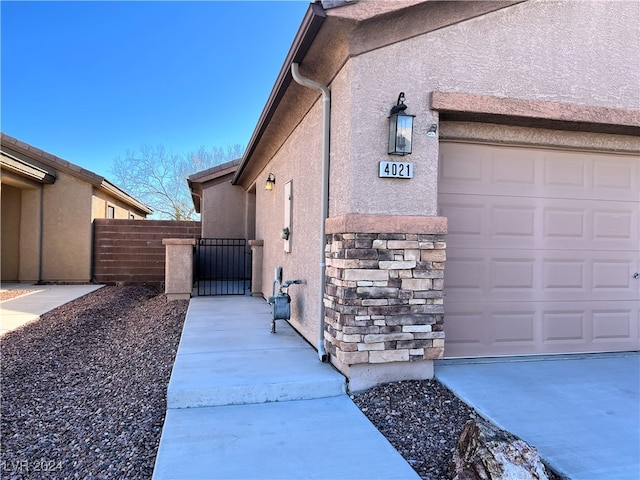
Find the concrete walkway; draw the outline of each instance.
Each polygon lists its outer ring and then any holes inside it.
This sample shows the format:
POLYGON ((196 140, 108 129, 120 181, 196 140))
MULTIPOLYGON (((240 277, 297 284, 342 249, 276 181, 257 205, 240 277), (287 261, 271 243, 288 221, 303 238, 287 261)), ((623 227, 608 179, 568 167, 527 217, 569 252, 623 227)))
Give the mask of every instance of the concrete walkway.
POLYGON ((80 284, 76 285, 39 285, 19 283, 2 283, 0 290, 30 290, 30 293, 11 300, 0 302, 0 336, 18 328, 29 322, 37 319, 43 314, 69 302, 103 287, 103 285, 80 284))
POLYGON ((640 476, 640 355, 636 352, 625 354, 604 354, 561 356, 519 359, 515 358, 471 363, 463 361, 440 362, 435 369, 437 379, 487 419, 518 436, 536 448, 543 459, 557 472, 573 480, 637 480, 640 476))
POLYGON ((271 309, 263 299, 239 296, 223 297, 196 297, 191 300, 167 395, 168 408, 153 476, 154 480, 177 479, 330 479, 335 480, 420 479, 416 473, 359 410, 345 393, 345 378, 329 364, 319 362, 316 351, 285 322, 279 321, 276 334, 270 334, 271 309))

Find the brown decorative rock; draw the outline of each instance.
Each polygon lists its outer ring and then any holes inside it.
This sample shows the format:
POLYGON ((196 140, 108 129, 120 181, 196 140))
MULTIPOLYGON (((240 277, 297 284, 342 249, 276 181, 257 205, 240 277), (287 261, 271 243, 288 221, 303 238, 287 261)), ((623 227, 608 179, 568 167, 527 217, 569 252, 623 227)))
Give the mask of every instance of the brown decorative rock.
POLYGON ((450 467, 452 480, 545 480, 549 478, 542 462, 535 449, 513 435, 479 419, 469 421, 465 424, 453 456, 450 467))

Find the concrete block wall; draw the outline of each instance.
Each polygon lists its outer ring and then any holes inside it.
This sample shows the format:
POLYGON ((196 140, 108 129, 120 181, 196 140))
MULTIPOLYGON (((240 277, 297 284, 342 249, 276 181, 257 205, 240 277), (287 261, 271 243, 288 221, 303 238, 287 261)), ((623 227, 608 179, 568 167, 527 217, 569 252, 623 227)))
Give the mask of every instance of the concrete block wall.
POLYGON ((166 238, 191 238, 196 239, 200 237, 201 227, 200 222, 192 221, 173 221, 97 219, 94 221, 93 244, 93 281, 97 283, 112 284, 162 284, 165 280, 165 247, 161 241, 166 238))

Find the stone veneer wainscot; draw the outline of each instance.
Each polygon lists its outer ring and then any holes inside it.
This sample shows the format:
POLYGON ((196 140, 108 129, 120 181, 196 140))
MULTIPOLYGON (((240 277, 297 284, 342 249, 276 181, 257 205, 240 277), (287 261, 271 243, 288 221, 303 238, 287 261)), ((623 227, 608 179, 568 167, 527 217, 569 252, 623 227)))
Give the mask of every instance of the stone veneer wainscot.
POLYGON ((445 217, 398 217, 370 215, 351 215, 327 219, 325 311, 325 338, 328 351, 337 360, 339 368, 359 364, 376 364, 438 359, 444 357, 444 320, 443 289, 447 224, 445 217))

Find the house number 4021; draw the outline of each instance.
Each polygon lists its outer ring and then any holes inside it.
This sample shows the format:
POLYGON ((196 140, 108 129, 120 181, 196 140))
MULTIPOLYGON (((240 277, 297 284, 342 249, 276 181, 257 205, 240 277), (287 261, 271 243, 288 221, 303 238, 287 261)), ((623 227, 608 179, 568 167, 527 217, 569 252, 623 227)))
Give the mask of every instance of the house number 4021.
POLYGON ((379 178, 403 178, 408 179, 413 178, 413 163, 409 162, 389 162, 383 161, 379 163, 379 178))

